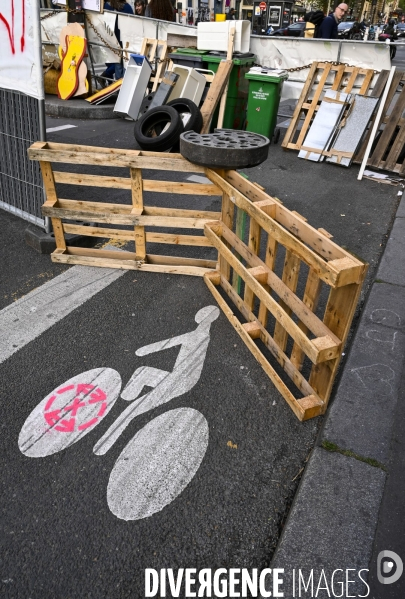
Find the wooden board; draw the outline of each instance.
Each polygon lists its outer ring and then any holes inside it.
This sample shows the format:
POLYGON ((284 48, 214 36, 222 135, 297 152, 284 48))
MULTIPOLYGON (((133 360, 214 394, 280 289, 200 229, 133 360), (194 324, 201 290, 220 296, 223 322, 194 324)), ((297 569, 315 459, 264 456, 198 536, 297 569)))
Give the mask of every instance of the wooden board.
POLYGON ((211 120, 217 106, 225 90, 228 83, 231 71, 233 67, 233 60, 227 60, 219 63, 218 69, 215 75, 206 98, 201 108, 201 112, 203 117, 203 125, 201 131, 202 134, 209 133, 211 120))
POLYGON ((357 93, 361 95, 367 95, 374 76, 374 70, 320 62, 314 61, 308 75, 282 143, 283 148, 300 151, 326 90, 330 89, 347 93, 357 93), (303 119, 302 129, 298 131, 299 122, 303 119))

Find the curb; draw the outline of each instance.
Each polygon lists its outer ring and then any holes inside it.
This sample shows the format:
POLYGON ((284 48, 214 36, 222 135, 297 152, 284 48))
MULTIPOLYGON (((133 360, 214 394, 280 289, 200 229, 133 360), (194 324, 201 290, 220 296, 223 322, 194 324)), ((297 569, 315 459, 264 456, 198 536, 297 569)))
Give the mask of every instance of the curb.
MULTIPOLYGON (((293 594, 293 570, 302 569, 306 582, 313 568, 315 589, 323 569, 330 584, 330 577, 336 569, 353 569, 349 596, 366 596, 367 587, 357 574, 363 568, 362 577, 366 580, 373 549, 380 507, 387 475, 386 467, 389 463, 391 437, 393 432, 394 414, 400 392, 401 378, 404 373, 405 341, 405 198, 403 197, 397 211, 394 223, 375 278, 358 324, 336 393, 301 481, 271 564, 271 568, 284 568, 284 587, 294 596, 308 596, 293 594)), ((316 597, 331 597, 323 589, 316 597)))
POLYGON ((56 96, 47 94, 45 98, 45 112, 47 116, 68 118, 75 119, 93 119, 97 120, 106 119, 112 119, 121 118, 113 112, 114 104, 108 104, 92 105, 82 99, 61 100, 56 96))

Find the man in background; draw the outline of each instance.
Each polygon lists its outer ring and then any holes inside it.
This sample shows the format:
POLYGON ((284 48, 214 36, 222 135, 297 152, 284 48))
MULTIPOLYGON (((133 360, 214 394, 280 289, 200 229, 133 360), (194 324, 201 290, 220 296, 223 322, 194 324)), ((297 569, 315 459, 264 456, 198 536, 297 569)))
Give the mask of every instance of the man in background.
POLYGON ((323 39, 337 39, 338 35, 338 23, 344 18, 348 11, 348 5, 343 3, 338 5, 334 12, 330 15, 324 18, 323 22, 321 23, 317 37, 323 39))

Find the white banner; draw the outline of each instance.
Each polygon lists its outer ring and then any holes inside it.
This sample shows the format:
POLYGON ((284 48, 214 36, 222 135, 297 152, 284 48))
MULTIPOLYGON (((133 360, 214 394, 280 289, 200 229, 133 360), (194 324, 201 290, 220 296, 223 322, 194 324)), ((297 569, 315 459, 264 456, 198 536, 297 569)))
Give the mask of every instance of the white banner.
POLYGON ((38 99, 44 98, 39 17, 38 0, 0 0, 0 87, 11 90, 16 90, 38 99))

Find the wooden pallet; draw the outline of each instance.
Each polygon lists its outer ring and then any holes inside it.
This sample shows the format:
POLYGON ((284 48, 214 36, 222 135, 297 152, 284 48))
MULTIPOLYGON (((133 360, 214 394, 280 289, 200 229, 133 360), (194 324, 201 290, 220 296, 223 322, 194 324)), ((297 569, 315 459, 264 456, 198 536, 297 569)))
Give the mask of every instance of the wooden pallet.
POLYGON ((257 186, 247 181, 234 171, 216 172, 207 169, 206 174, 213 183, 223 191, 222 220, 205 224, 205 235, 219 251, 219 270, 205 274, 204 280, 229 320, 299 419, 306 420, 325 412, 331 392, 333 383, 367 269, 367 265, 336 245, 326 231, 313 229, 303 217, 287 209, 257 186), (235 209, 246 213, 249 228, 241 237, 237 231, 235 209), (229 305, 229 298, 241 315, 236 316, 229 305), (293 384, 286 385, 285 374, 293 384), (264 355, 268 349, 271 355, 271 360, 264 355), (238 285, 238 278, 242 279, 242 285, 238 285))
POLYGON ((191 196, 209 196, 222 195, 222 191, 213 184, 183 183, 143 179, 142 168, 166 171, 204 173, 204 169, 187 161, 179 154, 168 154, 65 144, 36 142, 28 150, 29 159, 39 160, 46 192, 46 200, 42 208, 43 215, 51 218, 57 248, 50 257, 56 262, 199 276, 216 268, 217 260, 197 259, 175 256, 153 255, 147 253, 147 243, 207 248, 213 246, 203 234, 204 224, 220 217, 220 212, 156 207, 144 205, 144 193, 149 191, 161 193, 184 194, 191 196), (56 189, 56 183, 111 189, 128 189, 131 193, 132 203, 124 204, 85 201, 59 198, 56 189), (68 247, 65 238, 67 233, 96 237, 109 238, 125 241, 134 241, 135 252, 125 251, 120 252, 79 247, 68 247), (59 163, 104 166, 108 173, 108 167, 126 167, 130 172, 130 177, 122 177, 54 171, 51 163, 59 163), (133 230, 80 225, 64 221, 75 221, 119 225, 130 225, 133 230), (195 234, 179 235, 177 229, 189 229, 199 231, 201 235, 195 234), (174 233, 147 231, 152 228, 176 229, 174 233))
POLYGON ((374 70, 320 62, 313 62, 296 107, 282 144, 283 149, 301 150, 306 136, 322 100, 326 88, 347 93, 357 93, 361 95, 367 95, 374 76, 374 70), (303 115, 304 119, 302 127, 298 132, 297 127, 303 115))
MULTIPOLYGON (((398 173, 402 175, 405 174, 405 120, 404 116, 405 108, 405 72, 401 71, 396 71, 393 78, 384 107, 380 123, 375 142, 367 162, 367 166, 382 170, 398 173)), ((376 86, 370 95, 376 97, 381 96, 388 78, 389 71, 382 71, 376 86)), ((355 157, 354 162, 358 163, 362 162, 374 122, 375 116, 370 124, 368 132, 360 148, 355 157)))

